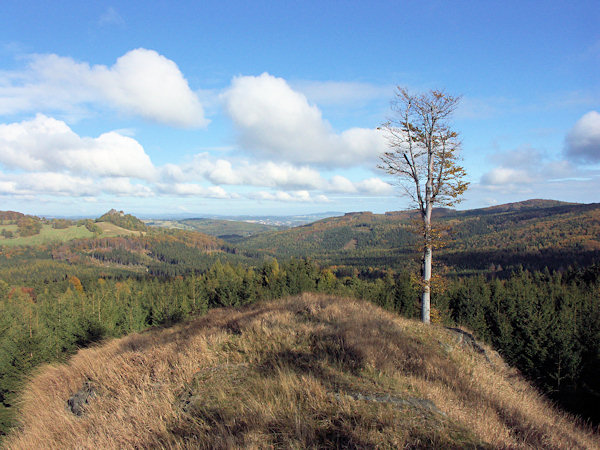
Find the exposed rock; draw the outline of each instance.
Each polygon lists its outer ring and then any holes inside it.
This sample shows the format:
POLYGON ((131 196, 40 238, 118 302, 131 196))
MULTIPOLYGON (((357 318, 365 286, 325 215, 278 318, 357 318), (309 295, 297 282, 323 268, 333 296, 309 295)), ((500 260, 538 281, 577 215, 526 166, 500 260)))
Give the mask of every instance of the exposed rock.
POLYGON ((392 404, 398 407, 406 407, 423 410, 446 416, 446 414, 440 410, 433 402, 427 399, 412 397, 400 397, 387 394, 365 394, 358 392, 345 392, 343 393, 334 393, 334 395, 337 400, 341 400, 344 395, 352 398, 355 400, 367 401, 381 403, 387 403, 392 404))
MULTIPOLYGON (((498 353, 492 350, 490 351, 486 350, 481 344, 479 344, 473 335, 465 331, 458 328, 446 327, 446 329, 452 333, 458 345, 463 348, 474 351, 484 356, 487 362, 494 366, 498 364, 501 366, 507 367, 498 353), (493 355, 493 358, 489 357, 493 355)), ((443 344, 444 349, 450 353, 451 350, 447 344, 443 344)))
POLYGON ((465 331, 458 328, 446 327, 446 329, 452 332, 455 336, 457 343, 463 347, 474 350, 478 353, 483 354, 489 360, 488 356, 485 349, 478 343, 473 335, 465 331))
POLYGON ((91 398, 95 397, 96 393, 96 389, 90 380, 86 380, 84 383, 82 388, 71 396, 67 401, 67 409, 77 416, 82 416, 85 410, 85 407, 89 402, 91 398))

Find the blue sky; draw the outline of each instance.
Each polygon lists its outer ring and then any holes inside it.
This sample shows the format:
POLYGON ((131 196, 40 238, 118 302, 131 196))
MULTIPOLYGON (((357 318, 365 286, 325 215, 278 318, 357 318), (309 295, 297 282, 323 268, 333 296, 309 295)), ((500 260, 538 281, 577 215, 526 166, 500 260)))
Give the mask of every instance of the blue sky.
POLYGON ((0 208, 41 215, 98 215, 113 207, 142 215, 180 214, 296 214, 323 211, 384 211, 408 208, 410 203, 377 166, 378 154, 386 148, 385 139, 376 129, 389 116, 395 85, 416 93, 438 88, 463 97, 452 121, 463 142, 461 155, 471 183, 460 208, 473 208, 537 197, 582 202, 600 202, 600 7, 597 2, 377 1, 134 2, 26 1, 3 0, 0 18, 0 208))

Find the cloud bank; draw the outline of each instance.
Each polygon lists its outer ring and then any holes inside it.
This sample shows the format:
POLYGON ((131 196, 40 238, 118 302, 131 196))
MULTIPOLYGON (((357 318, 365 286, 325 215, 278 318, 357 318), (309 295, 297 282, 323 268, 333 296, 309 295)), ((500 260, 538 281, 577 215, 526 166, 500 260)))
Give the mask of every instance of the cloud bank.
POLYGON ((306 165, 298 166, 286 162, 235 160, 216 158, 207 153, 196 154, 190 162, 182 164, 169 163, 157 168, 140 143, 133 138, 112 130, 97 137, 78 136, 65 122, 39 113, 34 119, 0 125, 0 165, 10 172, 0 174, 0 195, 21 195, 95 196, 107 193, 122 196, 145 197, 159 195, 210 198, 218 199, 237 198, 244 195, 251 199, 293 202, 316 202, 329 201, 326 194, 358 194, 368 196, 390 195, 393 190, 392 186, 378 178, 370 178, 354 182, 338 174, 327 180, 316 170, 306 165), (243 187, 243 194, 226 191, 223 186, 243 187), (274 191, 249 191, 249 188, 266 188, 274 191))

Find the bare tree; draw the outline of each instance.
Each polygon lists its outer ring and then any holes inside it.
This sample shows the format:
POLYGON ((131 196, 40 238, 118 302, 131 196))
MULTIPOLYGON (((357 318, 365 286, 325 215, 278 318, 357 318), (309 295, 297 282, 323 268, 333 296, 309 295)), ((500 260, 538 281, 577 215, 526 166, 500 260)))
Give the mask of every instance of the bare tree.
POLYGON ((379 128, 386 133, 390 150, 380 157, 381 163, 377 166, 397 178, 397 183, 412 200, 420 212, 423 252, 421 320, 425 323, 430 323, 430 303, 432 254, 436 234, 431 224, 433 206, 452 206, 459 202, 469 183, 462 181, 466 174, 464 168, 459 165, 457 153, 461 145, 457 132, 453 131, 449 123, 449 119, 461 98, 452 96, 442 91, 435 90, 419 95, 411 95, 406 89, 398 87, 392 105, 393 117, 379 128))

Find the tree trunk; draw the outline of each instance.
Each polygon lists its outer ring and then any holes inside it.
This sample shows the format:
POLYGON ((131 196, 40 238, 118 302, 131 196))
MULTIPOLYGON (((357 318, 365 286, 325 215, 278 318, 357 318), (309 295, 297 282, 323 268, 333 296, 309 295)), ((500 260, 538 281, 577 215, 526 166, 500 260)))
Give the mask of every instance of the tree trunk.
POLYGON ((421 319, 423 323, 430 323, 430 283, 431 275, 432 253, 432 249, 430 245, 426 245, 424 250, 423 267, 423 275, 422 279, 423 283, 422 291, 421 314, 421 319))
POLYGON ((432 269, 432 254, 431 231, 431 224, 432 206, 429 195, 431 190, 428 181, 427 192, 427 201, 423 217, 422 215, 424 230, 424 246, 423 263, 422 284, 421 319, 422 323, 430 324, 430 284, 432 269))

